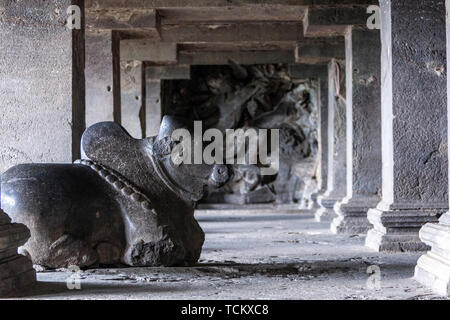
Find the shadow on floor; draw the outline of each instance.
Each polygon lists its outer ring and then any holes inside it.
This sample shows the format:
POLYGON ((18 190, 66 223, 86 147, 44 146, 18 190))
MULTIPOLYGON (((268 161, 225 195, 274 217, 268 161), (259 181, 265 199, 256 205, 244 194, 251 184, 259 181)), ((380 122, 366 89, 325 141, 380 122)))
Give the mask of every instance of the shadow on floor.
POLYGON ((201 223, 212 222, 234 222, 238 221, 249 222, 266 222, 275 221, 279 222, 281 221, 298 220, 296 221, 303 220, 310 220, 314 216, 308 215, 295 214, 285 215, 280 214, 268 215, 260 214, 262 215, 249 216, 244 214, 243 215, 223 216, 218 215, 218 216, 211 215, 205 216, 196 216, 196 220, 201 223))
POLYGON ((368 259, 346 259, 348 260, 327 261, 329 260, 306 261, 296 263, 264 264, 208 263, 199 264, 192 268, 206 274, 216 273, 214 274, 234 275, 237 277, 242 277, 256 274, 267 276, 284 276, 288 275, 311 276, 332 276, 335 274, 355 273, 367 275, 367 269, 369 266, 378 265, 382 271, 383 275, 390 279, 394 273, 396 278, 406 279, 411 278, 414 274, 415 264, 398 262, 394 263, 384 263, 379 265, 368 259))
POLYGON ((97 282, 93 283, 85 282, 90 280, 88 279, 83 279, 81 290, 69 290, 65 282, 38 281, 36 285, 23 291, 20 296, 11 297, 12 299, 19 298, 27 298, 36 299, 56 297, 56 298, 60 295, 71 298, 79 298, 83 299, 87 292, 91 295, 94 294, 101 296, 102 295, 112 295, 117 294, 123 297, 125 292, 129 292, 131 294, 136 294, 143 293, 154 294, 166 292, 175 292, 190 291, 188 287, 161 286, 160 284, 156 285, 146 282, 140 282, 136 280, 125 283, 122 281, 111 281, 103 283, 97 282))

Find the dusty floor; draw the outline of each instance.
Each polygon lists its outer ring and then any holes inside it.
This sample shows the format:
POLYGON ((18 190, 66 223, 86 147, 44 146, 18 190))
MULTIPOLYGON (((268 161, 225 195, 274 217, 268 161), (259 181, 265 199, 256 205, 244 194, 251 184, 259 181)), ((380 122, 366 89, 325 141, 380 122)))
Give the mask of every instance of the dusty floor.
POLYGON ((39 286, 31 292, 31 298, 46 299, 442 299, 413 280, 414 266, 420 254, 378 254, 363 246, 364 237, 357 235, 332 235, 328 229, 328 223, 316 223, 310 213, 293 214, 289 209, 272 214, 267 210, 253 210, 246 213, 235 210, 230 212, 208 211, 197 211, 196 215, 206 234, 206 241, 199 265, 192 268, 142 268, 89 270, 82 273, 80 282, 81 290, 68 290, 66 282, 71 273, 59 271, 38 273, 39 286), (376 272, 371 275, 367 273, 368 269, 376 272))

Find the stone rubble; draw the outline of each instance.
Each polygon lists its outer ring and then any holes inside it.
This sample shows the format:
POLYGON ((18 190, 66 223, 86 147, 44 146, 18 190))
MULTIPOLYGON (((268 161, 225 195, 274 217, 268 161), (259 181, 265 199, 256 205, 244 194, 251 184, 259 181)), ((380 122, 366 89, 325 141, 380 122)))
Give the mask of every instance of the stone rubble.
POLYGON ((21 290, 35 282, 36 278, 36 274, 31 262, 28 258, 17 253, 19 247, 23 245, 30 238, 30 232, 24 225, 12 223, 9 217, 0 209, 0 297, 15 295, 19 294, 21 290))

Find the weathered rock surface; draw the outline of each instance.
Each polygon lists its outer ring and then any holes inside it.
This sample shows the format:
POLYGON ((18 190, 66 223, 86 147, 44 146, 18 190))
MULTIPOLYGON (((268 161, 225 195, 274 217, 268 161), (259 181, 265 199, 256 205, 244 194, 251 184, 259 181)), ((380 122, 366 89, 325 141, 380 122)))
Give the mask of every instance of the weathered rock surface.
POLYGON ((17 253, 18 248, 26 242, 30 236, 29 230, 23 224, 12 224, 8 216, 0 209, 0 296, 7 296, 19 294, 20 290, 30 285, 35 282, 36 275, 31 262, 28 258, 17 253))

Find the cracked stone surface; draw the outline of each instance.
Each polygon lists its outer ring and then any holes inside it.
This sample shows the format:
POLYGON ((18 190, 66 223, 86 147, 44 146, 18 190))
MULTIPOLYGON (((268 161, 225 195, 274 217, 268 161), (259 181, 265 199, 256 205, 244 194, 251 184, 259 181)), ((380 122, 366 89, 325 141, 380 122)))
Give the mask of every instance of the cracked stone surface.
POLYGON ((329 223, 316 223, 313 214, 305 210, 297 214, 284 214, 262 210, 260 214, 255 210, 248 211, 238 210, 226 211, 202 210, 195 214, 206 234, 206 241, 199 264, 194 267, 168 268, 126 268, 86 270, 80 275, 81 290, 68 290, 66 282, 71 273, 66 270, 38 272, 39 285, 25 294, 32 299, 256 299, 430 299, 443 299, 413 280, 414 268, 420 253, 377 253, 364 246, 364 235, 333 235, 329 229, 329 223), (367 283, 377 284, 376 275, 366 273, 369 266, 378 266, 380 271, 380 290, 370 289, 367 283))

